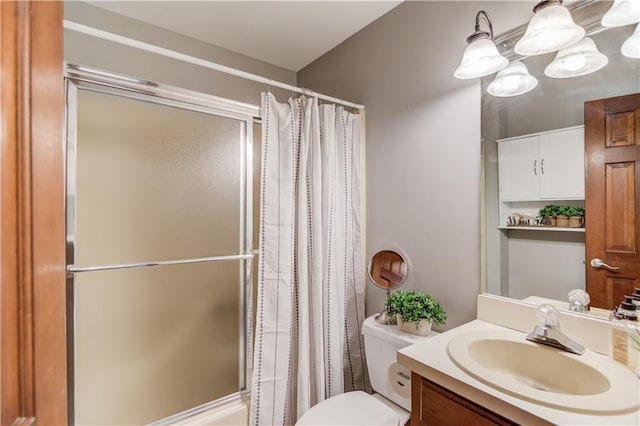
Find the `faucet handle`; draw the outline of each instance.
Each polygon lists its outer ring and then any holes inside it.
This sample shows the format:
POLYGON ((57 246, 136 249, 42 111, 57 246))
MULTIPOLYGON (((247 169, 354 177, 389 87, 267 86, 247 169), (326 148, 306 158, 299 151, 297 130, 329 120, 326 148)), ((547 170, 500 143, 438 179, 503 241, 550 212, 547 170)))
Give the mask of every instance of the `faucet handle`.
POLYGON ((574 289, 568 292, 569 306, 570 310, 580 312, 584 312, 588 311, 590 302, 590 298, 588 293, 581 289, 574 289))
POLYGON ((542 322, 545 326, 553 328, 557 328, 559 324, 559 313, 557 309, 553 305, 547 304, 541 304, 537 309, 536 315, 540 322, 542 322))

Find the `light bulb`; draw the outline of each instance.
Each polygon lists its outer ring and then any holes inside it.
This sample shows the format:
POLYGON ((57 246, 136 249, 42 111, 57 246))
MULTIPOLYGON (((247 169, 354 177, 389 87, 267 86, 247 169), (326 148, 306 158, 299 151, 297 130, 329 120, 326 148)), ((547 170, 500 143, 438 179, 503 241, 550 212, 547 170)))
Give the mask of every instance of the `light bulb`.
POLYGON ((499 90, 508 91, 513 91, 518 88, 518 87, 520 80, 520 76, 516 76, 512 75, 511 76, 507 76, 501 79, 498 84, 499 88, 499 90))
POLYGON ((635 23, 640 21, 640 0, 615 0, 612 6, 602 17, 601 22, 602 26, 607 27, 619 27, 635 23))
POLYGON ((638 24, 633 34, 625 41, 621 47, 621 53, 626 57, 634 59, 640 59, 640 24, 638 24))
POLYGON ((460 64, 454 73, 454 77, 460 79, 468 79, 482 77, 498 71, 506 67, 509 62, 505 57, 500 54, 493 40, 493 28, 489 16, 486 11, 481 10, 476 15, 475 31, 466 40, 468 44, 460 64), (480 18, 484 18, 489 28, 489 32, 480 30, 480 18))
POLYGON ((605 55, 598 51, 597 47, 591 38, 585 37, 577 43, 567 48, 560 50, 553 61, 545 69, 544 74, 553 78, 568 78, 582 76, 598 71, 608 64, 608 59, 605 55))
POLYGON ((585 34, 585 30, 574 22, 569 11, 565 7, 560 4, 556 4, 544 5, 545 2, 541 2, 534 10, 535 14, 530 21, 522 38, 518 41, 514 47, 514 51, 520 55, 527 56, 549 53, 572 45, 579 41, 585 34))
POLYGON ((563 64, 564 68, 569 71, 576 71, 584 67, 587 61, 583 54, 577 54, 566 58, 563 64))
POLYGON ((462 62, 456 70, 453 76, 459 79, 468 79, 482 77, 491 74, 504 68, 508 64, 508 60, 499 53, 493 41, 486 38, 473 41, 466 49, 464 53, 462 62))
POLYGON ((498 97, 508 97, 520 95, 528 92, 537 86, 537 79, 529 74, 526 65, 519 61, 517 61, 510 64, 504 69, 499 72, 494 80, 487 86, 487 92, 492 95, 498 97))

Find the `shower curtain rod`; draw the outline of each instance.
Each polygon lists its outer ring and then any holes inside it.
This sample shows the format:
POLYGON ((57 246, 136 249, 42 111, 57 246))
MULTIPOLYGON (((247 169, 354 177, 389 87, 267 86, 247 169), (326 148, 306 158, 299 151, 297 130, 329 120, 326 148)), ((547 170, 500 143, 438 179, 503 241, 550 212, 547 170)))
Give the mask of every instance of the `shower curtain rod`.
POLYGON ((271 86, 281 88, 338 104, 361 110, 365 109, 364 105, 357 104, 337 98, 325 95, 309 90, 278 81, 206 60, 161 47, 123 36, 67 20, 63 20, 64 28, 69 30, 99 38, 167 57, 196 65, 206 68, 271 86))

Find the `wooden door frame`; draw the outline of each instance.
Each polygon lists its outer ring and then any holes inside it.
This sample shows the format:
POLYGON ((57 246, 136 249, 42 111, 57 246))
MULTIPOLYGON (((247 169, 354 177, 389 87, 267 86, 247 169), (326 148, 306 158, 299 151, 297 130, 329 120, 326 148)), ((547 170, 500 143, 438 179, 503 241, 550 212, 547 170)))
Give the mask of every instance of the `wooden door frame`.
POLYGON ((25 425, 34 423, 62 425, 67 424, 67 391, 65 317, 65 217, 63 120, 64 112, 62 67, 63 63, 63 7, 61 1, 1 1, 0 6, 0 45, 1 49, 0 72, 1 83, 0 200, 1 204, 0 255, 0 423, 25 425))

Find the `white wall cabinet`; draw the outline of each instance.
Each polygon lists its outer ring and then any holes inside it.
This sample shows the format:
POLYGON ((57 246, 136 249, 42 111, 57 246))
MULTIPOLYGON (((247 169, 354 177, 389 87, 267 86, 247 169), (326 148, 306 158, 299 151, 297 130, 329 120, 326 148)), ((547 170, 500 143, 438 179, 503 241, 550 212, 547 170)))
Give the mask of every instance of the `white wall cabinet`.
POLYGON ((499 174, 500 196, 501 201, 572 200, 584 199, 584 126, 579 126, 536 134, 498 140, 499 174))
POLYGON ((535 200, 540 198, 540 182, 538 173, 539 163, 539 136, 533 136, 511 140, 499 141, 498 153, 499 157, 499 174, 500 196, 501 200, 506 201, 535 200))
MULTIPOLYGON (((515 213, 536 217, 540 208, 547 204, 574 205, 584 207, 584 125, 540 133, 498 140, 499 195, 500 203, 500 219, 499 228, 508 229, 516 229, 517 227, 507 227, 507 218, 515 213)), ((584 232, 584 228, 545 228, 546 230, 557 231, 584 232)), ((522 229, 541 230, 535 227, 522 229)))

